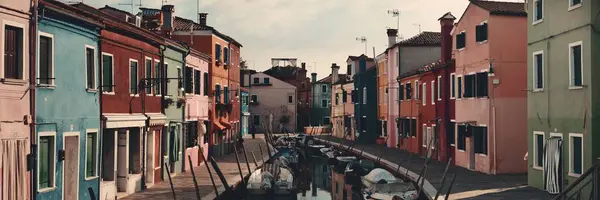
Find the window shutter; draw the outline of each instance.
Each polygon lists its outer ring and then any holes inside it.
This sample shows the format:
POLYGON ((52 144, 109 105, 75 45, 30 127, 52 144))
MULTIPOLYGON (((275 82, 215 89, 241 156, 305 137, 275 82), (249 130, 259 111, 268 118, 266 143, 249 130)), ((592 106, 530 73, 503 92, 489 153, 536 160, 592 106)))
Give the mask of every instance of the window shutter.
POLYGON ((86 140, 87 146, 86 144, 87 149, 86 156, 86 177, 89 177, 94 176, 93 172, 94 167, 95 167, 93 162, 94 156, 94 146, 95 146, 94 142, 94 138, 92 134, 88 134, 86 140))
POLYGON ((488 24, 487 22, 483 24, 481 29, 482 33, 482 41, 488 40, 488 24))
POLYGON ((224 87, 224 103, 227 104, 229 103, 229 92, 228 87, 224 87))
POLYGON ((41 188, 45 188, 50 187, 49 176, 50 175, 49 168, 49 139, 45 137, 41 137, 39 143, 39 167, 40 165, 39 174, 40 175, 39 186, 41 188))
POLYGON ((207 72, 204 72, 203 76, 204 82, 204 96, 208 96, 209 94, 210 87, 209 82, 209 76, 207 72))
POLYGON ((196 70, 194 72, 194 93, 199 95, 201 91, 200 86, 201 88, 200 80, 201 82, 200 78, 201 80, 200 76, 201 72, 196 70))
POLYGON ((404 85, 400 85, 399 90, 399 100, 404 100, 404 85))

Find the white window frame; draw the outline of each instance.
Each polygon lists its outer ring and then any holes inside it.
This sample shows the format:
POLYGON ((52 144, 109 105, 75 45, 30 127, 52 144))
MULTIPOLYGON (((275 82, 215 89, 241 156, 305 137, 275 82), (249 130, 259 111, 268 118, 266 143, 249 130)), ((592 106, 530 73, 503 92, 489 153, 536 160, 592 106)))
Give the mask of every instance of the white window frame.
MULTIPOLYGON (((4 19, 0 19, 0 34, 1 38, 0 39, 4 40, 5 34, 5 29, 7 25, 10 26, 21 28, 23 30, 21 35, 22 41, 22 51, 21 53, 23 62, 22 67, 22 79, 18 79, 21 80, 26 80, 28 77, 29 70, 27 70, 25 62, 28 57, 26 57, 26 37, 25 39, 26 31, 26 25, 12 21, 4 19)), ((0 78, 4 78, 4 60, 3 57, 0 61, 0 78)), ((0 55, 4 55, 5 44, 4 42, 0 42, 0 55)))
POLYGON ((363 104, 367 104, 367 88, 365 87, 363 87, 363 104))
MULTIPOLYGON (((437 128, 435 124, 432 124, 430 128, 429 126, 430 134, 430 136, 431 138, 435 138, 435 129, 437 128)), ((432 143, 431 149, 436 149, 436 141, 432 141, 432 142, 431 145, 432 143)))
MULTIPOLYGON (((41 137, 45 137, 48 136, 53 137, 54 142, 53 143, 53 149, 52 153, 55 155, 53 157, 54 165, 51 169, 55 171, 57 166, 57 139, 56 132, 51 131, 53 132, 38 132, 37 141, 40 141, 41 137)), ((56 189, 57 188, 56 181, 57 183, 56 177, 56 173, 54 173, 50 172, 48 176, 52 176, 53 178, 53 182, 52 186, 45 188, 40 188, 39 183, 40 185, 39 181, 38 182, 36 186, 37 188, 38 193, 41 193, 51 191, 56 189)), ((39 180, 40 180, 40 170, 37 170, 37 180, 39 180)), ((37 162, 37 168, 40 169, 40 162, 37 162)), ((38 153, 38 158, 36 159, 40 160, 39 155, 38 153)))
MULTIPOLYGON (((153 79, 154 78, 158 78, 158 76, 161 72, 156 72, 156 63, 160 64, 159 65, 159 69, 160 67, 162 72, 162 68, 160 60, 156 59, 154 59, 154 62, 152 67, 155 71, 153 79)), ((153 93, 151 93, 155 96, 160 97, 163 95, 164 91, 162 91, 162 85, 161 88, 159 88, 160 92, 160 94, 156 94, 156 92, 154 88, 153 89, 153 93)), ((161 85, 164 84, 161 79, 160 81, 159 79, 159 81, 161 85)), ((162 79, 166 77, 166 75, 164 74, 162 75, 165 76, 160 78, 162 79)), ((163 64, 167 65, 169 64, 165 63, 163 64)), ((155 87, 157 86, 159 85, 155 85, 155 87)), ((178 89, 180 89, 179 87, 178 89)), ((183 77, 183 74, 182 75, 183 77)))
POLYGON ((583 80, 584 62, 584 52, 583 45, 582 41, 578 41, 569 44, 569 51, 568 49, 569 55, 568 54, 569 60, 569 89, 579 89, 583 88, 584 83, 583 85, 584 78, 583 80), (580 58, 581 60, 581 81, 582 85, 580 86, 574 86, 574 78, 573 61, 574 59, 572 55, 572 48, 576 46, 580 46, 581 52, 580 58))
MULTIPOLYGON (((102 63, 104 63, 102 59, 103 59, 104 56, 108 56, 111 57, 111 61, 112 61, 111 65, 112 71, 111 69, 112 75, 111 73, 112 78, 112 82, 110 86, 112 88, 112 92, 105 92, 103 89, 103 94, 114 95, 115 93, 115 81, 114 77, 115 69, 114 64, 115 60, 114 59, 114 55, 109 53, 103 52, 101 53, 102 57, 100 58, 101 62, 102 63)), ((103 81, 105 80, 101 80, 101 84, 103 88, 106 86, 104 82, 103 81)), ((102 69, 101 72, 104 73, 104 66, 102 65, 102 69)))
POLYGON ((423 147, 427 148, 427 144, 428 138, 427 128, 428 128, 426 124, 422 124, 422 147, 423 147))
MULTIPOLYGON (((138 96, 140 92, 138 90, 137 94, 132 94, 131 91, 131 66, 132 62, 138 63, 137 64, 137 69, 136 76, 138 79, 139 82, 139 64, 138 60, 131 58, 130 57, 128 63, 127 67, 129 72, 128 75, 129 83, 128 87, 130 97, 131 96, 138 96)), ((136 85, 137 86, 137 82, 136 85)), ((137 87, 135 88, 137 89, 137 87)))
POLYGON ((544 90, 545 85, 545 81, 546 81, 544 77, 545 72, 544 65, 544 54, 543 50, 541 50, 539 51, 533 52, 532 56, 533 64, 533 87, 533 91, 535 92, 539 92, 544 90), (542 80, 543 78, 542 86, 541 88, 537 88, 537 82, 538 78, 537 73, 537 67, 536 56, 537 56, 540 55, 542 56, 542 80))
POLYGON ((418 100, 419 98, 419 82, 420 81, 416 80, 414 82, 415 88, 414 86, 415 90, 414 95, 413 94, 413 99, 418 100))
POLYGON ((584 0, 581 0, 579 4, 574 5, 573 2, 573 0, 569 0, 568 8, 568 12, 569 11, 576 9, 580 7, 582 7, 583 1, 584 0))
POLYGON ((405 97, 404 99, 408 101, 412 100, 413 96, 414 95, 412 91, 413 89, 412 82, 410 81, 407 82, 403 85, 405 85, 404 90, 404 97, 405 97), (411 87, 411 98, 407 98, 407 94, 408 94, 406 91, 406 87, 410 85, 411 87))
POLYGON ((543 137, 543 143, 545 146, 546 142, 546 137, 544 132, 540 131, 533 131, 533 153, 533 162, 532 166, 534 169, 543 170, 544 159, 542 159, 542 166, 538 166, 536 165, 537 159, 537 155, 540 153, 544 153, 542 152, 537 152, 538 147, 537 146, 538 142, 537 144, 536 138, 537 140, 537 135, 542 135, 543 137))
POLYGON ((535 25, 540 23, 543 22, 545 12, 544 5, 544 1, 542 0, 533 0, 533 6, 532 4, 533 10, 532 21, 533 21, 532 25, 535 25), (541 18, 538 20, 536 20, 536 16, 538 15, 536 7, 536 3, 539 1, 543 2, 542 3, 542 11, 541 18))
POLYGON ((585 172, 584 161, 584 146, 585 146, 584 142, 584 138, 583 134, 579 133, 570 133, 568 134, 569 140, 569 171, 568 175, 574 177, 578 177, 585 172), (578 137, 581 138, 581 157, 582 155, 581 161, 582 170, 581 168, 581 174, 576 174, 572 171, 574 171, 573 166, 574 162, 573 153, 573 139, 574 137, 578 137))
POLYGON ((388 105, 389 99, 389 89, 386 87, 384 87, 385 98, 383 103, 385 104, 383 105, 388 105))
POLYGON ((450 80, 449 84, 450 88, 449 87, 450 91, 450 99, 456 99, 456 85, 452 83, 456 83, 456 75, 455 73, 451 73, 450 75, 450 79, 448 80, 450 80))
MULTIPOLYGON (((154 78, 154 73, 152 73, 152 69, 153 70, 155 66, 152 58, 145 56, 144 61, 144 78, 154 78), (147 72, 146 61, 147 61, 150 60, 151 66, 151 77, 147 77, 147 72)), ((146 95, 150 95, 154 93, 154 88, 150 88, 150 93, 147 93, 146 89, 144 88, 146 95)), ((139 67, 138 65, 138 69, 139 71, 139 67)))
POLYGON ((85 148, 86 146, 84 162, 85 160, 84 168, 84 172, 85 180, 90 180, 95 179, 99 177, 99 172, 100 170, 98 168, 100 162, 99 158, 100 150, 99 146, 100 144, 99 133, 98 129, 87 129, 86 132, 85 139, 86 143, 85 148), (96 160, 96 168, 94 176, 89 177, 88 178, 86 173, 87 171, 87 143, 87 134, 89 134, 90 133, 95 133, 96 135, 96 156, 95 154, 96 160))
POLYGON ((460 93, 463 93, 464 91, 464 79, 463 75, 457 75, 456 78, 456 83, 455 81, 456 87, 456 99, 458 100, 462 99, 462 94, 459 94, 459 82, 461 83, 460 86, 460 93))
POLYGON ((442 76, 438 76, 437 79, 437 92, 436 90, 437 96, 437 100, 440 101, 441 101, 442 98, 440 97, 442 96, 441 93, 441 84, 442 76))
POLYGON ((97 73, 98 69, 97 61, 96 61, 95 57, 97 53, 96 51, 96 47, 89 45, 86 44, 84 48, 84 52, 86 55, 84 55, 85 59, 84 57, 86 67, 85 68, 86 85, 85 86, 88 92, 96 92, 98 88, 97 84, 98 82, 98 77, 99 77, 97 73), (94 77, 93 88, 87 88, 87 83, 88 85, 89 81, 87 78, 87 72, 88 74, 87 68, 87 49, 92 49, 94 53, 93 55, 94 59, 93 65, 94 71, 94 77))
POLYGON ((431 104, 434 105, 435 105, 435 81, 431 81, 431 104))
MULTIPOLYGON (((40 69, 39 58, 41 56, 36 56, 37 62, 37 72, 38 72, 36 77, 37 79, 36 81, 37 85, 44 86, 48 86, 52 88, 56 86, 55 81, 56 80, 55 73, 55 41, 54 36, 53 34, 40 31, 38 31, 37 45, 38 49, 36 50, 38 55, 40 54, 39 47, 40 47, 41 37, 46 37, 50 38, 52 43, 51 46, 51 53, 50 58, 51 56, 52 61, 50 64, 50 68, 52 72, 50 81, 50 84, 40 84, 40 79, 39 73, 40 69)), ((4 66, 2 66, 2 70, 4 70, 4 66)), ((26 65, 23 62, 23 67, 26 65)), ((24 49, 25 47, 26 46, 21 47, 24 49)), ((2 63, 4 63, 4 60, 2 60, 2 63)), ((23 29, 24 33, 25 29, 23 29)), ((4 38, 4 34, 2 34, 3 36, 4 38)), ((21 61, 24 62, 26 60, 21 61)), ((24 73, 25 69, 23 69, 24 73)), ((4 32, 4 27, 3 30, 4 32)), ((25 39, 24 37, 23 40, 25 39)))
MULTIPOLYGON (((466 34, 466 30, 463 30, 456 35, 459 35, 464 33, 465 35, 465 43, 464 47, 463 47, 459 49, 456 50, 461 51, 463 51, 466 47, 467 41, 466 34)), ((459 42, 458 41, 455 36, 455 40, 457 40, 453 43, 459 42)))
POLYGON ((327 93, 327 85, 324 84, 322 85, 321 86, 322 93, 327 93))
POLYGON ((427 88, 427 84, 425 81, 422 85, 422 90, 421 92, 423 96, 422 101, 422 105, 426 105, 427 103, 427 94, 426 96, 427 92, 426 90, 427 88))

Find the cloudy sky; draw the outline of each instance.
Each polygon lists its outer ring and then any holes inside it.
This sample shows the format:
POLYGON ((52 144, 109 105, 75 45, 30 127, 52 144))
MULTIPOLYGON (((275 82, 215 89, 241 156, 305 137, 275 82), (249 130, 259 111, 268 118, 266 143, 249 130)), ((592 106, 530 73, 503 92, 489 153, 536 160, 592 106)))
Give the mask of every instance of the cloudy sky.
MULTIPOLYGON (((248 61, 249 67, 261 71, 271 67, 270 59, 274 57, 294 57, 307 64, 309 73, 317 72, 319 78, 327 76, 331 71, 330 67, 332 63, 343 65, 348 55, 359 55, 365 52, 365 44, 355 40, 362 35, 367 38, 368 54, 372 58, 374 46, 376 54, 380 54, 387 46, 386 27, 396 28, 398 23, 396 18, 386 12, 394 8, 400 11, 399 35, 408 38, 419 33, 419 23, 421 31, 439 31, 438 18, 447 12, 452 12, 457 18, 461 16, 468 4, 468 0, 167 0, 166 4, 174 4, 176 15, 190 19, 197 19, 197 11, 209 13, 207 23, 242 43, 242 58, 248 61)), ((118 4, 131 4, 131 0, 82 0, 87 4, 97 7, 102 7, 107 4, 114 7, 131 12, 132 6, 118 4)), ((143 7, 160 8, 162 0, 133 0, 136 5, 141 3, 143 7)), ((134 6, 134 12, 138 12, 138 6, 134 6)))

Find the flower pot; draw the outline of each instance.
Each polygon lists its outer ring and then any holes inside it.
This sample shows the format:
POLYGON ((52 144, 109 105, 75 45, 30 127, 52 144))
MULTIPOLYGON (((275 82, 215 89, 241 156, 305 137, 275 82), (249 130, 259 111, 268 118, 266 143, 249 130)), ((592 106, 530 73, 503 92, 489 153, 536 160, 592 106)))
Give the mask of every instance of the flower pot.
POLYGON ((376 139, 376 143, 380 145, 384 145, 385 143, 385 138, 383 137, 379 137, 376 139))

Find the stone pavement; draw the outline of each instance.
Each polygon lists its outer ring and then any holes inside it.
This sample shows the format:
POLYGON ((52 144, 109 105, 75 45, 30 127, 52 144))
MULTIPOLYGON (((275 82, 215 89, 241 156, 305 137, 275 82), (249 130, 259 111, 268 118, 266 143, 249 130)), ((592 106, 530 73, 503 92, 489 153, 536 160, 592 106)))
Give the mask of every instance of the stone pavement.
MULTIPOLYGON (((167 176, 165 180, 151 187, 144 191, 127 196, 122 200, 136 200, 140 199, 147 200, 157 200, 174 199, 167 176)), ((180 174, 172 178, 177 200, 197 200, 193 179, 190 170, 180 174)), ((241 180, 234 152, 232 154, 215 158, 229 185, 233 185, 237 183, 241 180)), ((255 150, 255 154, 259 167, 263 161, 260 159, 259 143, 262 147, 263 154, 265 162, 268 156, 263 135, 258 133, 255 140, 250 137, 252 136, 244 137, 244 141, 251 170, 252 172, 256 168, 252 156, 251 151, 255 150)), ((213 199, 216 197, 211 180, 205 165, 203 163, 201 166, 194 168, 196 178, 200 192, 201 199, 213 199)), ((209 161, 209 166, 220 194, 226 191, 224 187, 213 167, 209 161)), ((243 153, 238 153, 243 176, 248 175, 248 171, 243 153)))
MULTIPOLYGON (((541 200, 552 199, 553 196, 541 190, 527 186, 527 174, 509 175, 490 175, 468 170, 464 168, 451 166, 448 175, 442 194, 446 192, 452 177, 451 174, 456 174, 456 178, 450 194, 449 199, 463 199, 476 200, 483 199, 487 200, 492 199, 513 199, 517 200, 524 199, 541 200)), ((417 174, 421 171, 425 163, 425 159, 417 155, 413 155, 409 163, 409 153, 395 148, 388 148, 381 145, 367 145, 355 144, 354 149, 364 149, 364 152, 374 155, 379 156, 381 151, 382 161, 386 160, 392 163, 404 163, 400 165, 417 174)), ((426 178, 433 187, 439 190, 446 164, 436 161, 431 161, 426 174, 426 178)), ((329 135, 322 135, 316 137, 339 144, 343 139, 333 137, 329 135)), ((343 144, 348 145, 353 143, 345 139, 343 144)))

